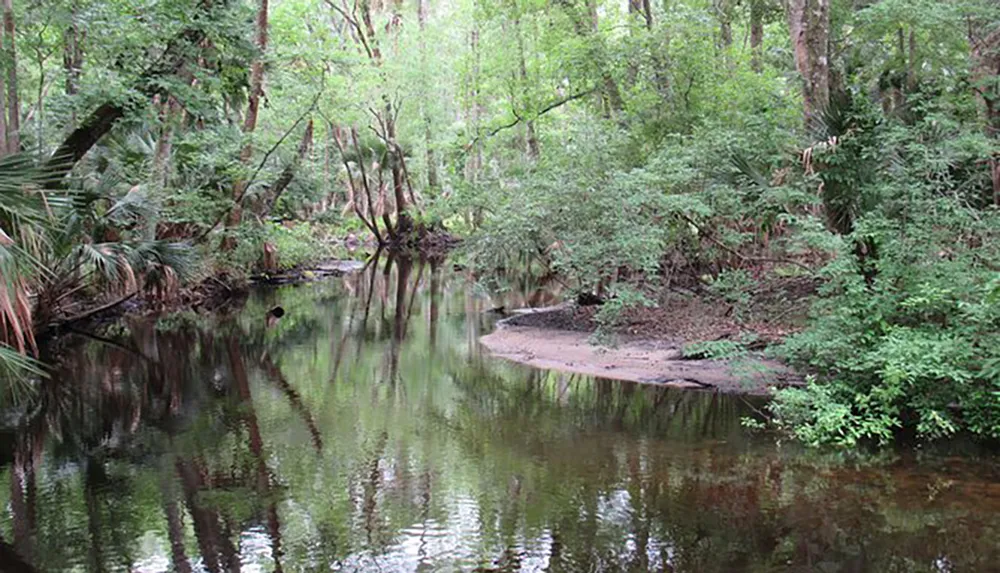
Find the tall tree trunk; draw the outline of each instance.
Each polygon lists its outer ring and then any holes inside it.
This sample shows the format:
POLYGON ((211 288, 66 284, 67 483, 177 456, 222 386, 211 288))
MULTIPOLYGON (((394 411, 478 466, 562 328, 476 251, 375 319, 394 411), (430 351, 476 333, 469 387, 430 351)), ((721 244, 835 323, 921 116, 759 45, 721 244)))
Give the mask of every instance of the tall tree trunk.
MULTIPOLYGON (((515 18, 514 23, 516 37, 518 50, 519 64, 519 73, 522 95, 522 100, 521 105, 523 112, 527 114, 527 117, 532 117, 534 113, 533 107, 528 97, 529 83, 526 64, 524 43, 521 31, 520 18, 515 18)), ((525 147, 528 159, 533 160, 538 158, 540 153, 538 140, 535 128, 535 122, 531 119, 525 119, 525 147)))
POLYGON ((728 49, 732 44, 733 39, 732 34, 732 20, 730 4, 731 0, 714 0, 714 7, 719 23, 719 40, 721 48, 728 49))
MULTIPOLYGON (((427 170, 427 181, 429 189, 436 189, 438 185, 438 179, 435 153, 432 140, 431 119, 426 110, 426 99, 430 97, 429 90, 425 89, 421 101, 421 112, 424 124, 424 133, 427 170)), ((419 45, 422 67, 426 69, 426 58, 427 54, 426 41, 426 25, 428 14, 427 0, 417 0, 417 9, 420 34, 419 45)))
POLYGON ((473 183, 477 183, 478 175, 482 162, 482 153, 480 141, 480 114, 481 110, 479 99, 480 64, 479 35, 478 24, 475 24, 469 35, 470 48, 473 54, 473 63, 470 81, 469 97, 470 101, 469 114, 476 141, 468 162, 466 166, 466 179, 473 183))
POLYGON ((155 144, 152 168, 152 179, 155 187, 160 188, 166 184, 169 170, 169 160, 171 153, 173 132, 176 124, 179 120, 181 113, 181 106, 174 96, 166 96, 166 100, 161 105, 160 117, 163 125, 160 135, 155 144))
MULTIPOLYGON (((0 72, 0 157, 8 155, 7 130, 7 123, 5 110, 7 109, 6 100, 6 82, 3 74, 0 72)), ((0 42, 2 42, 2 29, 0 29, 0 42)))
MULTIPOLYGON (((75 96, 79 91, 79 80, 82 72, 83 58, 83 43, 86 33, 81 31, 77 22, 77 5, 72 6, 71 23, 63 33, 63 65, 65 77, 65 91, 67 96, 75 96)), ((70 127, 76 127, 76 111, 74 106, 71 115, 70 127)))
POLYGON ((628 0, 628 8, 629 14, 634 16, 636 15, 641 16, 647 29, 651 29, 652 25, 652 16, 649 4, 649 0, 628 0))
POLYGON ((763 69, 762 58, 762 50, 764 35, 764 0, 750 0, 750 31, 751 65, 753 70, 758 73, 761 73, 763 69))
POLYGON ((603 86, 602 98, 606 117, 625 111, 624 101, 617 83, 611 72, 603 40, 599 34, 599 26, 596 0, 586 0, 586 8, 589 19, 587 23, 578 12, 572 0, 556 0, 564 8, 572 23, 577 34, 588 41, 592 54, 592 58, 595 62, 599 70, 603 86))
MULTIPOLYGON (((256 18, 255 44, 258 51, 257 56, 251 65, 250 84, 247 109, 242 130, 246 142, 241 150, 239 158, 241 163, 245 166, 249 164, 253 154, 253 145, 251 136, 255 130, 259 111, 260 99, 263 93, 264 69, 264 58, 266 53, 268 41, 268 16, 269 0, 259 0, 258 12, 256 18)), ((226 227, 230 231, 239 225, 242 219, 242 210, 241 203, 246 192, 249 181, 244 177, 239 177, 235 182, 233 188, 233 199, 235 204, 227 217, 226 227)), ((235 239, 231 233, 227 233, 222 245, 223 250, 231 250, 235 245, 235 239)))
POLYGON ((830 96, 829 41, 829 29, 830 25, 829 0, 788 0, 786 7, 792 44, 795 56, 796 69, 802 77, 804 113, 808 117, 822 110, 828 105, 830 96))
POLYGON ((17 74, 17 62, 15 44, 15 24, 12 0, 3 0, 4 55, 7 68, 7 109, 8 113, 7 124, 7 148, 9 153, 16 153, 20 151, 20 111, 17 74))
MULTIPOLYGON (((979 99, 986 124, 986 134, 995 140, 1000 139, 1000 90, 997 79, 1000 74, 1000 26, 983 27, 971 25, 968 34, 973 67, 973 82, 979 99)), ((994 204, 1000 207, 1000 154, 995 154, 988 162, 991 177, 994 204)))

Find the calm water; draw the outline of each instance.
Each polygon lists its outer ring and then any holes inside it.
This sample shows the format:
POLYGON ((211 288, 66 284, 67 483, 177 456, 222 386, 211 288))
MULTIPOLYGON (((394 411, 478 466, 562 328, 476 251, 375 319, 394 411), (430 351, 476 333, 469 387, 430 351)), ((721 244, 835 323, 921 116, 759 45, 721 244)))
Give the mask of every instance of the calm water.
POLYGON ((470 280, 439 265, 384 264, 363 274, 308 285, 255 292, 241 311, 228 315, 131 324, 113 343, 90 341, 71 353, 59 379, 19 391, 4 403, 0 441, 2 513, 0 527, 7 557, 15 550, 40 571, 752 571, 1000 571, 1000 460, 973 452, 923 452, 858 459, 812 453, 743 431, 740 420, 753 406, 739 398, 629 384, 527 369, 484 356, 475 341, 491 327, 493 305, 548 304, 548 292, 519 285, 528 294, 488 298, 470 280), (266 320, 266 310, 279 305, 286 311, 281 320, 266 320))

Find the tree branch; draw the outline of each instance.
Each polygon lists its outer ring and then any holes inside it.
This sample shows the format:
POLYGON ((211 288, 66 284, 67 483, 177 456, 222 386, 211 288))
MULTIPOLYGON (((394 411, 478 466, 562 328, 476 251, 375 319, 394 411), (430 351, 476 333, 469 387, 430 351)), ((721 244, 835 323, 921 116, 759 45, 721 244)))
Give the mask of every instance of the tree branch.
MULTIPOLYGON (((512 128, 524 121, 530 120, 534 120, 543 115, 566 104, 590 95, 596 92, 597 88, 592 88, 585 91, 574 94, 554 101, 544 107, 529 118, 523 117, 514 112, 515 118, 513 121, 496 127, 486 134, 486 138, 493 137, 501 131, 512 128)), ((467 153, 483 137, 478 135, 464 147, 467 153)))

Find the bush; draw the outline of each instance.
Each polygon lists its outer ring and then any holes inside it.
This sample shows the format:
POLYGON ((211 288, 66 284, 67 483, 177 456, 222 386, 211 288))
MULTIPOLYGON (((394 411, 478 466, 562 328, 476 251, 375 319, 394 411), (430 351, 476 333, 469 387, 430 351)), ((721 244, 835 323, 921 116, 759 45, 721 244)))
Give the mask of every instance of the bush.
POLYGON ((930 440, 963 432, 987 438, 1000 438, 1000 307, 996 304, 1000 273, 990 261, 1000 260, 1000 210, 983 206, 979 187, 958 182, 949 175, 971 162, 974 154, 968 143, 979 136, 960 132, 950 133, 919 122, 912 126, 889 126, 862 153, 889 159, 863 189, 854 181, 842 182, 843 188, 879 200, 859 212, 852 232, 844 238, 837 257, 821 272, 828 279, 814 308, 811 328, 787 340, 779 353, 797 366, 817 374, 806 388, 782 390, 771 408, 781 426, 810 444, 853 445, 864 439, 887 443, 900 431, 930 440))

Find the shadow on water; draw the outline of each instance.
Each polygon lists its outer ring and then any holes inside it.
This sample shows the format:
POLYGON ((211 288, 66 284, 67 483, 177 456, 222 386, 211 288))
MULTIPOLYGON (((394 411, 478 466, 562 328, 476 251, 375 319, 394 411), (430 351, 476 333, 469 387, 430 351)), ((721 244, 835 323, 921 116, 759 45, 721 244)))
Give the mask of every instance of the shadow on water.
POLYGON ((0 571, 269 571, 300 570, 389 571, 990 571, 1000 560, 1000 468, 988 454, 935 452, 842 457, 812 453, 744 432, 740 420, 754 408, 742 398, 615 382, 521 367, 484 356, 476 340, 491 328, 498 299, 511 306, 546 301, 536 281, 525 281, 526 291, 481 296, 472 279, 442 262, 391 258, 374 261, 361 273, 326 282, 257 291, 238 315, 131 322, 116 341, 86 340, 65 355, 58 376, 4 397, 0 454, 4 514, 0 518, 0 571))

